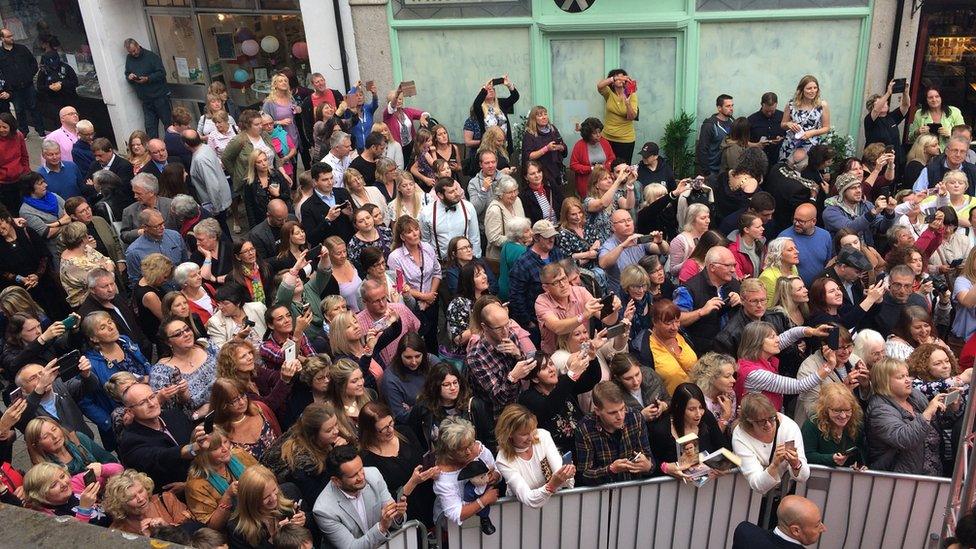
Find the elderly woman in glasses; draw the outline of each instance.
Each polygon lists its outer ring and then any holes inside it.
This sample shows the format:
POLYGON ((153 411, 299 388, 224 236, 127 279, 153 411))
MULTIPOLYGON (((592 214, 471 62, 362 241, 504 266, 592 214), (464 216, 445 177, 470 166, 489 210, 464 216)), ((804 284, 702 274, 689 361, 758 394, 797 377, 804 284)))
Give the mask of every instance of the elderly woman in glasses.
POLYGON ((732 450, 743 460, 740 469, 754 491, 765 494, 780 484, 784 474, 788 474, 791 479, 803 483, 809 478, 810 470, 805 455, 802 434, 798 425, 789 417, 777 412, 766 396, 754 393, 745 396, 742 401, 739 424, 734 430, 732 436, 732 450))

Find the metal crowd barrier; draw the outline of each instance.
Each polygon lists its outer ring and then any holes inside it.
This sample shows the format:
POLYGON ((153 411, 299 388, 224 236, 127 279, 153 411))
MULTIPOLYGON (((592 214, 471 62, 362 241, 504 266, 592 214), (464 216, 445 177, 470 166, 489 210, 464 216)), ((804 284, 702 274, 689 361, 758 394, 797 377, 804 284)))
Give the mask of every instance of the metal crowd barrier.
MULTIPOLYGON (((751 490, 744 476, 737 474, 721 477, 698 489, 669 477, 558 491, 542 509, 528 508, 512 497, 503 498, 491 507, 491 518, 497 530, 492 536, 482 536, 477 515, 459 525, 442 520, 438 527, 438 539, 446 539, 448 549, 492 549, 557 547, 569 549, 606 549, 730 547, 734 528, 743 520, 773 528, 775 515, 767 521, 759 515, 764 497, 751 490)), ((821 509, 827 530, 814 548, 833 549, 937 548, 951 481, 945 478, 812 466, 810 479, 805 483, 787 483, 767 494, 767 498, 793 493, 812 499, 821 509)))
POLYGON ((428 545, 427 534, 427 529, 420 521, 412 520, 404 523, 402 527, 394 533, 388 541, 379 547, 386 549, 427 549, 428 545))
POLYGON ((903 474, 875 471, 856 472, 847 468, 834 468, 812 465, 810 479, 805 483, 795 483, 795 493, 813 501, 821 508, 826 529, 818 544, 812 547, 830 549, 937 548, 952 482, 947 478, 903 474))
POLYGON ((490 507, 492 520, 498 530, 491 536, 481 535, 478 517, 474 516, 460 525, 443 521, 437 528, 446 530, 448 548, 453 549, 507 549, 513 547, 533 548, 549 546, 565 549, 617 549, 659 547, 725 547, 730 545, 734 527, 743 520, 758 522, 762 496, 753 492, 742 475, 736 474, 719 478, 697 489, 669 477, 558 491, 541 509, 530 508, 511 497, 503 498, 490 507))

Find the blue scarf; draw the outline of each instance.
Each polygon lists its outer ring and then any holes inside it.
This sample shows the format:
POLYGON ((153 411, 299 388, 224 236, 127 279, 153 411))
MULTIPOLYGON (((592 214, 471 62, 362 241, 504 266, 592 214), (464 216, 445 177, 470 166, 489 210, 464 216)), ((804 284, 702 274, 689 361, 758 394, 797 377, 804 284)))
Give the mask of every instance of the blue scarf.
POLYGON ((58 217, 58 212, 59 208, 56 194, 50 192, 46 192, 45 196, 39 199, 32 196, 23 197, 23 202, 45 213, 58 217))
MULTIPOLYGON (((226 491, 229 486, 228 481, 214 472, 210 472, 208 475, 207 481, 222 495, 226 491)), ((232 456, 228 465, 228 468, 233 478, 238 479, 243 473, 245 468, 236 458, 232 456)))

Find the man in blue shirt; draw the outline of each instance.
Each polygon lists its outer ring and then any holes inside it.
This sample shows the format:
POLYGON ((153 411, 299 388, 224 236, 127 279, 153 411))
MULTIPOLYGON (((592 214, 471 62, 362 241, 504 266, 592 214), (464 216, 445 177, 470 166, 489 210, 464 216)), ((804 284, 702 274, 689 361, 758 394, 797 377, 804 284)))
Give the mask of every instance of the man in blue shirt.
POLYGON ((151 253, 160 253, 166 256, 176 265, 186 262, 189 256, 184 241, 177 231, 165 229, 165 224, 162 214, 156 209, 146 209, 139 213, 139 222, 144 233, 131 243, 126 251, 126 263, 130 287, 135 287, 141 277, 141 261, 151 253))
POLYGON ((61 161, 61 146, 53 140, 43 140, 41 150, 44 163, 37 169, 47 184, 49 190, 64 199, 82 195, 83 176, 76 164, 70 161, 61 161))
POLYGON ((793 225, 781 232, 778 236, 792 238, 799 253, 799 263, 797 267, 800 276, 808 287, 818 277, 832 256, 832 241, 830 233, 822 228, 816 226, 817 216, 816 207, 810 203, 803 203, 796 208, 793 217, 793 225))

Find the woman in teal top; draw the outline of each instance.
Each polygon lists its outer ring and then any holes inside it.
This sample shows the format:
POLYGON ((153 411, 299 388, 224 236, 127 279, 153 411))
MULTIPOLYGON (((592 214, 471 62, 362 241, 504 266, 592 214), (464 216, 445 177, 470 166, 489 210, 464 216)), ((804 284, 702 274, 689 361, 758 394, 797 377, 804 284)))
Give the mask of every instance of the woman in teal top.
POLYGON ((918 136, 932 133, 929 124, 940 124, 938 135, 941 150, 944 150, 950 137, 952 128, 957 125, 965 124, 962 113, 957 107, 945 105, 942 100, 940 89, 931 86, 926 92, 924 98, 915 114, 910 126, 909 137, 910 141, 914 142, 918 136))
POLYGON ((55 419, 48 417, 37 417, 29 422, 25 430, 25 441, 32 463, 49 462, 67 466, 70 476, 83 472, 93 463, 118 463, 118 459, 83 433, 66 431, 55 419))
POLYGON ((509 300, 509 270, 520 257, 524 254, 532 240, 531 223, 528 218, 520 217, 510 217, 505 224, 505 233, 509 239, 501 247, 499 262, 498 297, 504 302, 509 300))
POLYGON ((831 467, 863 467, 867 461, 863 433, 863 412, 857 400, 850 389, 843 383, 824 383, 821 388, 814 415, 803 424, 801 429, 806 457, 809 463, 831 467))

